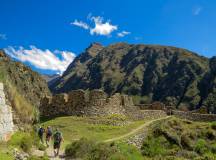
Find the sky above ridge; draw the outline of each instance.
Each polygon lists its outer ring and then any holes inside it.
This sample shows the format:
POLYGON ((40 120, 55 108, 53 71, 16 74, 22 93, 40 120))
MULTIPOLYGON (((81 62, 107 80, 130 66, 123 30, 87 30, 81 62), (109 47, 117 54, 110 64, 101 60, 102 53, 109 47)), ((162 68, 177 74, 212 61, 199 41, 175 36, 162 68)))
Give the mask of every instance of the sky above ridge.
POLYGON ((106 46, 112 43, 119 42, 124 42, 136 44, 140 43, 147 44, 156 44, 174 46, 188 49, 206 57, 211 57, 216 55, 216 44, 215 40, 216 34, 216 0, 120 0, 33 0, 0 0, 0 21, 0 48, 4 48, 7 54, 15 59, 23 62, 34 70, 44 74, 62 73, 73 60, 78 55, 93 42, 98 42, 106 46))

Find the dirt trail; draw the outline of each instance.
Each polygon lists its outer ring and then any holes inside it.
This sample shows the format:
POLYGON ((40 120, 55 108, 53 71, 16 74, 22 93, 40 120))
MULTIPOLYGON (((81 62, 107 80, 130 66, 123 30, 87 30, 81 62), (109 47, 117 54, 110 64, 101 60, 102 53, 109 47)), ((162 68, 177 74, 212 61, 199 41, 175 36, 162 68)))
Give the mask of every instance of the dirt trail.
MULTIPOLYGON (((164 120, 170 118, 170 116, 165 117, 161 118, 160 118, 153 120, 148 121, 140 126, 134 129, 128 133, 121 136, 120 136, 113 138, 102 141, 105 142, 110 142, 119 140, 123 139, 127 137, 129 138, 129 137, 134 135, 138 133, 147 127, 151 124, 157 121, 164 120)), ((47 151, 45 151, 50 160, 65 160, 64 155, 64 150, 63 148, 61 149, 58 157, 55 157, 54 154, 52 145, 51 145, 45 150, 47 151)), ((43 154, 38 152, 34 153, 39 156, 41 154, 43 154)))
POLYGON ((116 137, 114 138, 108 139, 102 142, 110 142, 126 138, 127 137, 131 136, 137 133, 142 130, 146 127, 147 127, 151 124, 157 121, 167 119, 171 117, 169 116, 161 118, 160 118, 148 121, 142 125, 137 128, 134 129, 128 133, 121 136, 116 137))
POLYGON ((64 153, 63 149, 60 150, 59 155, 60 156, 55 157, 54 154, 52 145, 50 146, 46 149, 46 153, 50 160, 64 160, 65 158, 64 157, 64 153))

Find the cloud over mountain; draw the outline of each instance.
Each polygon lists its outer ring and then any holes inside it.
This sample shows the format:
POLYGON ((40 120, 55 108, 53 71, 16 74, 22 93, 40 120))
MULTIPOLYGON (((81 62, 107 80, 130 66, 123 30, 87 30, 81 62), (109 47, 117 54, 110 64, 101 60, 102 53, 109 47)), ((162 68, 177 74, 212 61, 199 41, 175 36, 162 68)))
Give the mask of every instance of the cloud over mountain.
POLYGON ((28 49, 26 49, 21 46, 17 48, 18 47, 14 47, 10 46, 4 49, 7 54, 13 58, 22 62, 25 62, 30 64, 39 69, 46 70, 51 70, 61 74, 65 71, 69 64, 74 60, 75 56, 75 54, 71 52, 67 51, 61 51, 57 50, 53 51, 53 52, 48 49, 44 50, 38 48, 34 46, 30 46, 30 48, 28 49))
POLYGON ((118 33, 117 34, 118 37, 123 37, 130 34, 132 32, 123 31, 118 33))

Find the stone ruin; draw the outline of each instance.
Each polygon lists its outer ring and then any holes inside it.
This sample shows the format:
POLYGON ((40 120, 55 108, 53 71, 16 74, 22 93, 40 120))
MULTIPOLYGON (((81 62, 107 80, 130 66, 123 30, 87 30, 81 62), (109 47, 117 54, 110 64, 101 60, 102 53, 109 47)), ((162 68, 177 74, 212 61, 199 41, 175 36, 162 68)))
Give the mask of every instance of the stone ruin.
POLYGON ((135 109, 136 108, 133 103, 132 97, 131 97, 117 93, 109 97, 107 95, 104 91, 100 90, 85 91, 83 90, 76 90, 72 91, 67 94, 59 94, 55 95, 52 97, 45 97, 41 100, 40 111, 41 115, 47 117, 49 117, 61 115, 79 115, 77 116, 86 115, 99 115, 120 114, 124 114, 129 110, 135 109))
POLYGON ((0 83, 0 141, 5 141, 9 140, 9 139, 13 132, 14 128, 12 112, 11 106, 7 105, 6 102, 6 98, 5 96, 3 83, 0 83))
POLYGON ((143 119, 155 119, 168 116, 166 115, 172 115, 176 116, 180 118, 198 121, 216 121, 216 115, 204 114, 195 114, 192 112, 183 112, 175 110, 173 106, 165 106, 163 103, 157 102, 150 104, 134 105, 132 98, 130 96, 117 93, 109 97, 104 91, 100 90, 85 91, 83 90, 75 90, 65 94, 58 94, 51 97, 45 97, 41 100, 40 111, 41 115, 45 117, 51 117, 64 115, 89 116, 100 116, 114 114, 119 114, 126 115, 136 120, 143 119))

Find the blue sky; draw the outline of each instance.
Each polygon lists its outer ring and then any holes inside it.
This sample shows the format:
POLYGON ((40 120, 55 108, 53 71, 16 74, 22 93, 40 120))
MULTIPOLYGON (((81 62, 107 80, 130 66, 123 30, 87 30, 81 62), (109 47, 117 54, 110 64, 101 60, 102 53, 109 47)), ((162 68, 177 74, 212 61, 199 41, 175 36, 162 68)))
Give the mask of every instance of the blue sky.
POLYGON ((62 73, 69 63, 92 42, 99 42, 107 46, 111 43, 120 42, 167 45, 185 48, 193 51, 205 56, 210 57, 216 55, 216 45, 215 41, 216 35, 216 0, 120 0, 42 0, 0 0, 0 18, 1 22, 0 27, 0 48, 5 48, 7 52, 14 58, 30 66, 36 71, 49 74, 56 73, 62 73))

